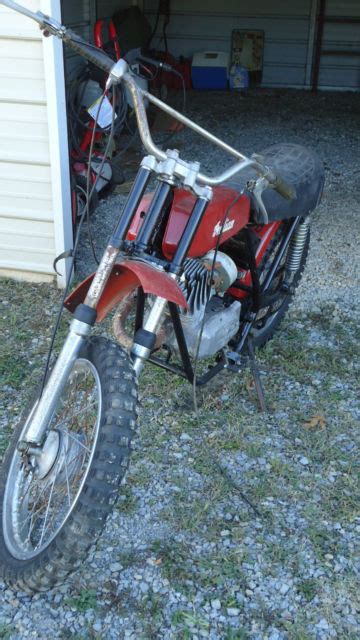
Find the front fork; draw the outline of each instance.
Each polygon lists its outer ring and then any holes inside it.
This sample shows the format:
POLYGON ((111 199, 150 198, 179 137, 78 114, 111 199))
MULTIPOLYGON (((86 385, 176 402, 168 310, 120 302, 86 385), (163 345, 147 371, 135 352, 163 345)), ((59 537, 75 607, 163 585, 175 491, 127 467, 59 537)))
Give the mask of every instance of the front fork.
MULTIPOLYGON (((58 402, 72 368, 96 319, 96 308, 109 278, 118 255, 122 241, 126 236, 130 223, 144 193, 150 178, 152 169, 150 161, 145 158, 142 163, 129 195, 120 219, 111 239, 104 253, 88 292, 85 301, 75 310, 74 319, 71 323, 70 330, 59 356, 39 399, 35 409, 29 418, 27 427, 23 439, 18 444, 18 451, 25 453, 31 445, 42 446, 47 428, 53 416, 58 402)), ((140 372, 141 366, 137 364, 140 372)))
MULTIPOLYGON (((30 421, 23 440, 19 444, 19 449, 25 453, 29 445, 41 446, 47 429, 55 411, 58 402, 75 362, 78 357, 87 337, 91 333, 92 326, 75 318, 71 323, 69 333, 36 407, 34 413, 31 414, 30 421)), ((163 312, 167 303, 165 298, 157 297, 143 328, 140 332, 145 337, 155 336, 160 325, 163 312)), ((146 341, 139 336, 139 342, 134 342, 131 352, 133 367, 137 378, 141 372, 146 361, 149 357, 152 349, 151 345, 141 344, 146 341)))
MULTIPOLYGON (((18 447, 20 451, 25 453, 30 445, 42 446, 44 437, 70 373, 75 362, 79 355, 87 337, 91 332, 92 324, 75 318, 71 323, 70 330, 54 367, 49 377, 35 409, 30 418, 28 427, 18 447)), ((143 328, 138 332, 139 336, 138 342, 134 342, 131 352, 136 377, 138 377, 153 348, 152 338, 156 333, 160 325, 163 312, 167 303, 165 298, 157 297, 143 328)))
POLYGON ((143 328, 136 332, 134 342, 131 351, 131 355, 133 363, 133 367, 137 377, 138 377, 146 361, 150 356, 156 340, 156 334, 160 326, 163 312, 167 303, 167 300, 161 297, 157 297, 153 305, 143 328))
POLYGON ((75 361, 76 361, 86 337, 90 333, 92 326, 84 322, 74 319, 71 323, 70 330, 62 349, 42 393, 35 410, 31 416, 30 423, 25 433, 24 440, 19 443, 22 451, 26 452, 26 443, 37 445, 41 445, 44 434, 51 419, 54 413, 59 399, 75 361))

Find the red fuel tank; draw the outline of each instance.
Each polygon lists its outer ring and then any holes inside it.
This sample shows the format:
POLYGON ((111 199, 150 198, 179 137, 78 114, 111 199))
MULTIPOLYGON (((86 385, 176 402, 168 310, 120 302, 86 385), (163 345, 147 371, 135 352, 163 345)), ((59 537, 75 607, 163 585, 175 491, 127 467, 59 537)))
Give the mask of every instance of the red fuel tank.
MULTIPOLYGON (((226 215, 221 244, 234 235, 249 222, 250 210, 250 202, 246 195, 240 195, 231 188, 220 186, 213 189, 213 197, 206 210, 205 214, 195 235, 189 251, 189 257, 195 257, 203 255, 216 247, 217 242, 224 216, 226 215)), ((196 196, 186 190, 176 189, 174 193, 174 199, 163 239, 162 248, 164 256, 170 260, 174 254, 196 200, 196 196)), ((127 240, 134 240, 140 228, 152 198, 152 194, 147 194, 143 198, 134 217, 127 236, 127 240)))

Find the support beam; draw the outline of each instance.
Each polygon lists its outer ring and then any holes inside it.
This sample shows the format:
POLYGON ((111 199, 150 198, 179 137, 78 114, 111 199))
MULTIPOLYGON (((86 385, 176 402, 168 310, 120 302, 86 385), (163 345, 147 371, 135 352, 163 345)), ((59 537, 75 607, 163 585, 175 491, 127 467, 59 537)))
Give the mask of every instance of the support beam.
POLYGON ((319 6, 319 10, 317 18, 317 24, 315 44, 314 61, 313 67, 312 90, 316 91, 318 87, 319 74, 322 49, 322 42, 323 38, 324 24, 326 12, 326 0, 320 0, 319 6))
MULTIPOLYGON (((70 176, 68 142, 64 69, 62 42, 55 37, 43 38, 43 46, 46 86, 51 170, 53 211, 54 217, 55 247, 56 255, 73 247, 70 176)), ((60 0, 41 0, 41 11, 61 22, 61 9, 60 0)), ((59 264, 59 270, 61 274, 58 278, 58 285, 64 288, 70 267, 70 260, 66 259, 59 264)))
POLYGON ((312 0, 311 3, 309 19, 308 40, 305 73, 304 84, 307 89, 312 88, 312 77, 314 56, 314 52, 316 32, 316 25, 317 17, 319 10, 319 6, 320 0, 312 0))

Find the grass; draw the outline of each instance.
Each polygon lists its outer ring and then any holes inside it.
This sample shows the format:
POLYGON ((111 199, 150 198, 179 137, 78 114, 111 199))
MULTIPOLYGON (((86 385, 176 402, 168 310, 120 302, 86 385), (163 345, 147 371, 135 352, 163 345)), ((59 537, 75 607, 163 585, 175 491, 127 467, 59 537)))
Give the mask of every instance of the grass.
POLYGON ((319 585, 317 580, 313 579, 303 579, 298 583, 297 588, 298 592, 304 597, 307 602, 311 602, 316 595, 319 591, 319 585))
POLYGON ((11 636, 13 635, 15 631, 15 627, 12 625, 4 624, 0 624, 0 639, 3 640, 10 640, 11 636))
POLYGON ((85 613, 88 609, 97 609, 97 592, 93 589, 82 589, 78 594, 66 599, 65 604, 74 609, 80 613, 85 613))
POLYGON ((234 606, 234 600, 229 594, 230 585, 233 582, 245 589, 247 581, 242 566, 247 558, 244 552, 234 549, 223 551, 216 551, 198 556, 193 548, 187 544, 173 541, 170 545, 156 540, 151 547, 161 561, 161 570, 163 575, 181 592, 188 595, 196 592, 199 587, 205 590, 210 596, 216 591, 217 595, 221 597, 225 606, 234 606))
POLYGON ((136 509, 138 502, 137 498, 133 493, 131 486, 126 485, 122 487, 120 496, 115 508, 124 513, 131 515, 136 509))
MULTIPOLYGON (((193 412, 191 388, 182 380, 152 366, 146 368, 140 382, 141 407, 139 440, 133 456, 133 463, 116 509, 130 519, 139 515, 143 492, 156 508, 152 528, 158 539, 151 538, 146 552, 120 551, 115 558, 130 572, 146 562, 149 553, 156 557, 158 576, 169 581, 169 588, 186 598, 171 609, 163 597, 151 592, 137 602, 125 594, 109 596, 111 609, 121 613, 130 608, 141 622, 142 638, 155 638, 172 626, 176 638, 192 638, 194 628, 206 631, 210 620, 203 606, 195 602, 196 593, 201 590, 209 603, 214 598, 220 599, 222 614, 229 605, 241 609, 239 628, 228 627, 227 621, 218 629, 219 637, 239 640, 251 638, 251 624, 255 620, 264 636, 272 624, 285 631, 289 640, 306 640, 314 637, 313 628, 321 615, 330 617, 338 637, 351 638, 351 631, 335 612, 340 597, 353 604, 356 600, 355 579, 351 566, 338 574, 332 569, 339 555, 350 558, 353 550, 333 526, 338 522, 343 530, 352 531, 358 517, 359 493, 356 446, 359 436, 355 413, 357 393, 356 357, 358 330, 352 323, 333 323, 329 315, 303 316, 300 328, 296 319, 285 321, 283 329, 258 355, 269 413, 265 416, 257 412, 256 398, 250 384, 251 377, 247 369, 235 376, 219 378, 217 388, 205 390, 197 416, 193 412), (253 578, 254 567, 260 567, 261 581, 285 575, 292 577, 295 610, 294 620, 287 620, 252 596, 258 607, 251 610, 236 600, 236 593, 244 594, 253 578), (305 569, 309 558, 323 573, 320 578, 309 576, 305 569), (154 480, 159 480, 166 491, 159 497, 154 480), (170 535, 157 534, 156 524, 161 524, 170 535), (231 461, 232 475, 222 473, 231 461), (291 517, 293 511, 301 524, 293 523, 291 517), (191 440, 180 440, 183 433, 189 434, 191 440), (303 456, 309 461, 304 467, 299 461, 303 456), (222 530, 230 532, 222 538, 222 530), (330 553, 335 562, 327 560, 330 553)), ((2 281, 2 299, 12 303, 0 306, 0 329, 5 338, 0 348, 0 395, 3 402, 1 412, 0 453, 5 448, 11 429, 29 393, 29 379, 38 380, 51 333, 49 320, 60 294, 51 287, 2 281)), ((97 606, 97 593, 91 589, 84 589, 67 600, 67 604, 80 614, 97 606)), ((0 637, 7 638, 8 626, 0 628, 0 637)), ((67 330, 65 321, 60 332, 67 330)))

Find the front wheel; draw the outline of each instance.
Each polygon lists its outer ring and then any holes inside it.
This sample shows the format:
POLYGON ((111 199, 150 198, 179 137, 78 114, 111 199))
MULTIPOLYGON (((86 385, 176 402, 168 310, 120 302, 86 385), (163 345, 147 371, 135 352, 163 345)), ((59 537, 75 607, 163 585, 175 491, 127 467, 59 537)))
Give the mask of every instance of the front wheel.
POLYGON ((45 442, 40 455, 20 455, 16 444, 25 437, 26 429, 23 421, 15 430, 0 473, 0 575, 9 586, 28 592, 44 591, 64 581, 70 573, 79 567, 89 548, 101 531, 117 497, 119 485, 127 470, 136 421, 136 382, 132 366, 126 353, 117 345, 103 338, 92 338, 87 340, 74 365, 47 430, 45 442))

